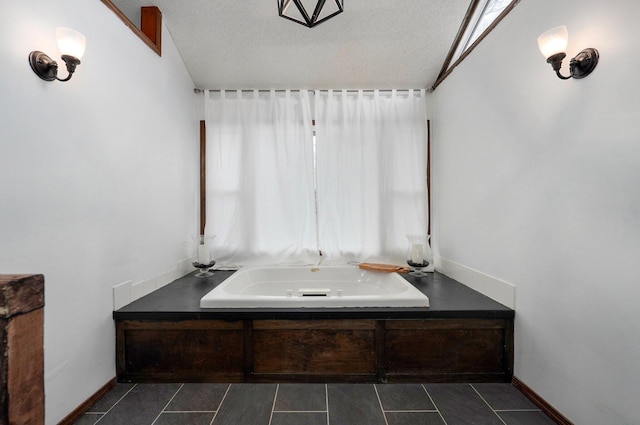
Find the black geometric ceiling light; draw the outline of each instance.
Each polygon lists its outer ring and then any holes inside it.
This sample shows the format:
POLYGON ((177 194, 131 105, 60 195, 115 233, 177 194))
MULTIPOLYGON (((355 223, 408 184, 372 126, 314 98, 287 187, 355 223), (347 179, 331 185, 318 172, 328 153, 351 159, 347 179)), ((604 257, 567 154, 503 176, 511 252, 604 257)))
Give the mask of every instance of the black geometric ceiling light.
POLYGON ((317 25, 342 12, 343 12, 344 0, 277 0, 279 16, 291 20, 307 27, 312 28, 317 25))

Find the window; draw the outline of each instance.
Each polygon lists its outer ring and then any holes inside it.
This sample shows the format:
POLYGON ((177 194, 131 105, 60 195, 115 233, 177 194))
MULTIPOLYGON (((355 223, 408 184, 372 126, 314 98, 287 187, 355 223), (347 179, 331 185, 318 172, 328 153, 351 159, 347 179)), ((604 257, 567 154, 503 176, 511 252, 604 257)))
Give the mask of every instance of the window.
POLYGON ((484 5, 479 12, 476 17, 474 25, 470 25, 465 33, 465 37, 463 37, 464 43, 461 43, 459 50, 454 57, 456 61, 460 56, 465 51, 477 40, 498 17, 513 0, 485 0, 484 5))
POLYGON ((318 91, 311 100, 306 91, 254 91, 237 91, 205 92, 205 115, 207 119, 207 233, 215 235, 216 255, 220 264, 237 265, 343 263, 351 261, 405 262, 407 234, 426 234, 428 224, 426 166, 428 137, 427 132, 425 90, 382 91, 318 91), (311 108, 316 120, 313 126, 311 108))
POLYGON ((454 41, 437 79, 432 88, 433 91, 452 71, 475 47, 516 5, 521 0, 473 0, 462 23, 459 33, 454 41))

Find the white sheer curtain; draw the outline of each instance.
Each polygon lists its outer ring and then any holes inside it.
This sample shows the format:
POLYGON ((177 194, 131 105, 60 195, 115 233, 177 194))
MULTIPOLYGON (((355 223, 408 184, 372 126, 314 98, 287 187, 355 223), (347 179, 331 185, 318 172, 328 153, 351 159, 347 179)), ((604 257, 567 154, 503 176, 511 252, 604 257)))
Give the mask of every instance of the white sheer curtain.
POLYGON ((424 91, 354 92, 328 90, 315 93, 317 192, 319 243, 326 262, 333 263, 352 261, 382 261, 401 264, 405 261, 408 248, 407 234, 426 235, 428 222, 426 169, 427 159, 427 121, 424 91))
POLYGON ((312 132, 310 105, 307 91, 296 91, 272 92, 205 91, 205 106, 207 142, 207 234, 215 234, 214 246, 218 264, 252 265, 263 264, 305 264, 318 262, 318 249, 316 237, 312 132))

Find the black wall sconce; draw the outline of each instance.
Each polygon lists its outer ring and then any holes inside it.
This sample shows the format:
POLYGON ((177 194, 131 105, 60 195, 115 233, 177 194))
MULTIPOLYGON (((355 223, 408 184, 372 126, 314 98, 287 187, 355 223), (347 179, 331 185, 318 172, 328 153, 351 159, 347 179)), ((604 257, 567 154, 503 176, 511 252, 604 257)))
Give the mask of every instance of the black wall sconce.
POLYGON ((310 0, 278 0, 278 8, 279 16, 291 20, 307 27, 312 28, 317 25, 342 12, 343 12, 344 0, 317 0, 312 15, 308 12, 302 2, 304 1, 309 4, 310 0), (296 7, 291 8, 292 4, 296 7))
POLYGON ((554 70, 559 78, 564 80, 572 78, 579 79, 584 78, 590 74, 595 68, 599 59, 599 52, 594 48, 587 48, 583 50, 570 61, 570 76, 563 76, 560 72, 561 65, 563 60, 566 56, 566 49, 568 42, 568 32, 566 26, 558 26, 547 31, 538 37, 538 45, 540 50, 554 70))
POLYGON ((58 63, 52 59, 46 54, 40 51, 32 51, 29 55, 29 62, 32 69, 40 78, 46 81, 51 81, 55 80, 62 81, 66 81, 70 80, 77 66, 81 63, 80 59, 84 53, 86 45, 86 39, 84 35, 70 28, 60 27, 56 29, 56 37, 59 50, 62 53, 61 58, 66 63, 66 67, 69 74, 66 78, 62 79, 57 77, 58 63))

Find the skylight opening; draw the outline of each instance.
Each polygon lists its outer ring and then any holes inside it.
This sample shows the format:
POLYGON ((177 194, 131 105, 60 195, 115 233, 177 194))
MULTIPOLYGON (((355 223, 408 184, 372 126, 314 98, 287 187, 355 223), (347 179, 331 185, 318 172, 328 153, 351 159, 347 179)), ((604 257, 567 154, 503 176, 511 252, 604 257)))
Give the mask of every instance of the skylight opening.
POLYGON ((478 9, 481 11, 474 17, 476 22, 472 25, 469 25, 469 29, 466 33, 466 41, 460 45, 463 47, 459 50, 459 54, 453 59, 455 60, 475 42, 489 27, 513 0, 484 0, 484 6, 478 9))
POLYGON ((521 0, 472 0, 471 4, 445 62, 437 79, 432 88, 433 91, 448 75, 469 53, 515 6, 521 0))

